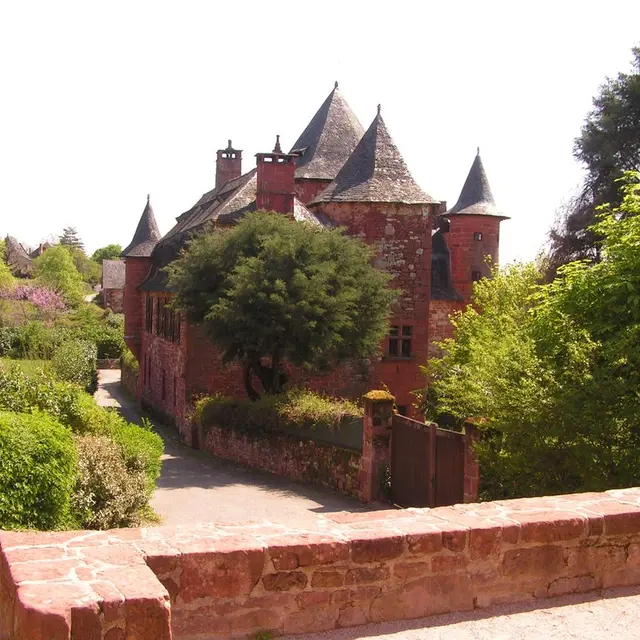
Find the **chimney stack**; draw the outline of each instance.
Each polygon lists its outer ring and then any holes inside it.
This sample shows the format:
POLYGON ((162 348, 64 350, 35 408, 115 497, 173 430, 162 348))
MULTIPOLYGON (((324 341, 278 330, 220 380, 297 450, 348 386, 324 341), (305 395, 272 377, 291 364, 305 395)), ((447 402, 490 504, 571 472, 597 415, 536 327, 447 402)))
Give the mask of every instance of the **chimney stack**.
POLYGON ((216 179, 215 186, 217 190, 230 180, 241 177, 242 151, 233 148, 231 140, 229 140, 227 149, 217 150, 216 171, 216 179))
POLYGON ((275 147, 271 153, 256 153, 257 163, 257 187, 256 204, 258 210, 275 211, 279 213, 289 215, 293 214, 295 191, 295 161, 297 155, 283 153, 280 144, 279 136, 277 136, 275 147))

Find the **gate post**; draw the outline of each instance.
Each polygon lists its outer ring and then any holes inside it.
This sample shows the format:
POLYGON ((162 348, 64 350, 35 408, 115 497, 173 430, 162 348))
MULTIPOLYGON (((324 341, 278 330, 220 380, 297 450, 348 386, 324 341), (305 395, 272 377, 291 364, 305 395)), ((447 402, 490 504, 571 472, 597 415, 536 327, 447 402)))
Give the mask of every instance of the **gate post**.
POLYGON ((479 439, 480 433, 477 427, 469 422, 465 422, 464 449, 464 478, 463 503, 473 503, 478 501, 479 489, 479 479, 480 475, 479 464, 473 448, 474 443, 479 439))
POLYGON ((380 467, 384 464, 390 465, 391 425, 392 427, 394 396, 386 391, 375 390, 369 392, 363 396, 364 403, 363 436, 362 454, 358 478, 360 482, 360 498, 363 502, 367 503, 380 499, 381 481, 380 467))

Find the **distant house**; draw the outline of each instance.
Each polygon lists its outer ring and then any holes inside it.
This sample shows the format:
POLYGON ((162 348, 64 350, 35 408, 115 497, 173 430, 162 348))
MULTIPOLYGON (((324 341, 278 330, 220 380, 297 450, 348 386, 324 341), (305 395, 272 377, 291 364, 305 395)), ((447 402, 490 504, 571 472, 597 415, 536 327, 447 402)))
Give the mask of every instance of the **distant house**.
POLYGON ((13 276, 20 278, 32 277, 34 269, 32 259, 27 251, 20 242, 11 236, 7 235, 5 242, 5 260, 13 276))
POLYGON ((104 307, 110 309, 115 313, 123 313, 123 300, 125 280, 125 263, 121 260, 110 260, 104 259, 102 265, 102 301, 104 307))

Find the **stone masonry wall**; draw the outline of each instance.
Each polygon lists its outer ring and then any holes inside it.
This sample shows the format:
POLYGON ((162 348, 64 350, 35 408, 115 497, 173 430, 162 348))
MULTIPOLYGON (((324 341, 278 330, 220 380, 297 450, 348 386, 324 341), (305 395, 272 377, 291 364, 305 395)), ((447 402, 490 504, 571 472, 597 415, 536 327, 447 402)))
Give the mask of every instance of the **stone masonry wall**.
POLYGON ((124 289, 103 289, 103 301, 104 307, 110 309, 115 313, 123 313, 124 289))
POLYGON ((199 525, 90 532, 0 532, 0 639, 5 640, 125 640, 211 640, 248 637, 259 632, 299 633, 487 607, 506 602, 530 602, 558 595, 640 583, 640 489, 633 489, 425 509, 392 510, 353 514, 336 514, 319 520, 315 530, 299 530, 276 524, 199 525))
POLYGON ((285 434, 267 433, 257 436, 241 433, 231 429, 212 426, 204 429, 203 435, 200 439, 205 450, 216 456, 307 483, 325 486, 355 497, 360 497, 359 471, 361 454, 327 444, 305 440, 285 434))
POLYGON ((460 301, 446 300, 431 300, 429 312, 429 334, 430 340, 428 350, 428 358, 440 357, 441 351, 435 344, 453 336, 453 328, 450 321, 450 315, 465 308, 466 303, 460 301))

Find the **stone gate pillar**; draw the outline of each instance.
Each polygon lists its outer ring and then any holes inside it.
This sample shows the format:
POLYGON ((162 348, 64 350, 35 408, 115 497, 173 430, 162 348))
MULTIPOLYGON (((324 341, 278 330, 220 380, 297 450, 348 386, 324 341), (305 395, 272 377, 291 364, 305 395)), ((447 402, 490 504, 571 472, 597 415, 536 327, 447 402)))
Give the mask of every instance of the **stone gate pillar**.
POLYGON ((384 390, 373 390, 363 396, 364 404, 363 435, 362 457, 358 478, 360 482, 360 498, 363 502, 367 503, 381 499, 381 478, 384 465, 390 465, 393 407, 395 399, 393 395, 384 390))

